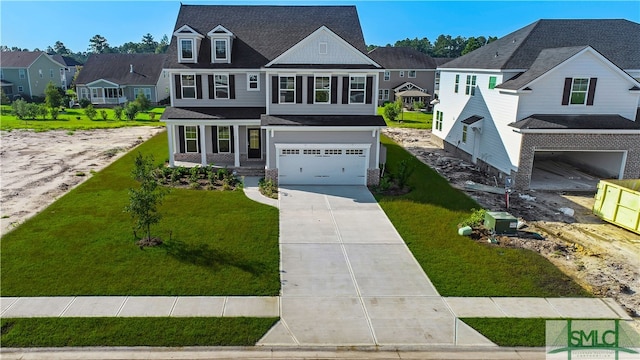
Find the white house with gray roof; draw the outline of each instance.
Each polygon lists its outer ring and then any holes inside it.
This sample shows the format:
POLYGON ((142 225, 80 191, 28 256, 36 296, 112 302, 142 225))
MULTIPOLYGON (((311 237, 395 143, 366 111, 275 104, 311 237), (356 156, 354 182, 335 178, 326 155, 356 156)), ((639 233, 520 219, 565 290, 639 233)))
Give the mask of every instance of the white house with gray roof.
POLYGON ((433 136, 446 149, 467 157, 481 168, 513 177, 515 187, 523 189, 593 190, 599 178, 640 178, 640 24, 625 20, 539 20, 475 51, 440 66, 440 99, 434 110, 433 136), (562 173, 571 175, 557 178, 562 173), (550 185, 554 177, 559 180, 550 185))
POLYGON ((385 125, 383 117, 376 115, 378 78, 382 67, 366 55, 366 48, 356 8, 352 6, 245 6, 181 5, 164 66, 171 76, 171 105, 161 116, 167 127, 170 165, 182 164, 227 166, 237 171, 257 169, 268 178, 282 184, 374 184, 379 181, 380 131, 385 125))

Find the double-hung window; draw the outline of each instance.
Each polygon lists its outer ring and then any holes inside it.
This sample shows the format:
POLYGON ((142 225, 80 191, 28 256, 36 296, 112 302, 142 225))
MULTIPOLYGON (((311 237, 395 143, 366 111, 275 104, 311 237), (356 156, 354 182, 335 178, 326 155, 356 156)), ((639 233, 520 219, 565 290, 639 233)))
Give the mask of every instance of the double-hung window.
POLYGON ((459 92, 459 88, 460 76, 461 75, 457 74, 456 73, 455 78, 454 92, 457 93, 459 92))
POLYGON ((390 72, 391 71, 388 70, 384 71, 384 81, 390 81, 390 72))
POLYGON ((195 75, 191 74, 181 74, 182 99, 196 99, 196 92, 195 75))
POLYGON ((408 73, 408 77, 411 78, 416 78, 416 70, 409 70, 408 73))
POLYGON ((496 85, 497 77, 495 76, 490 76, 489 81, 488 89, 494 89, 496 85))
POLYGON ((191 39, 181 39, 180 42, 180 48, 181 60, 193 60, 194 58, 193 44, 193 40, 191 39))
POLYGON ((349 104, 365 104, 365 96, 366 76, 350 76, 349 97, 349 104))
POLYGON ((467 75, 466 80, 466 82, 465 95, 469 95, 474 96, 475 94, 476 79, 476 75, 467 75))
POLYGON ((227 40, 223 39, 216 39, 215 41, 214 39, 215 53, 215 60, 227 60, 227 40))
POLYGON ((21 79, 25 79, 26 76, 25 69, 19 69, 19 78, 21 79))
POLYGON ((230 127, 228 126, 218 126, 217 134, 218 136, 218 152, 221 153, 230 153, 230 127))
POLYGON ((326 76, 319 76, 315 78, 315 97, 314 102, 317 103, 326 104, 330 103, 331 84, 330 77, 326 76))
POLYGON ((259 91, 259 74, 251 73, 247 75, 247 87, 248 91, 259 91))
POLYGON ((279 97, 280 103, 295 103, 296 98, 295 95, 295 76, 281 76, 279 79, 279 97))
POLYGON ((185 126, 185 132, 184 130, 185 138, 185 149, 187 153, 191 153, 198 152, 198 126, 185 126))
POLYGON ((572 82, 571 92, 570 97, 570 104, 574 105, 576 104, 580 105, 581 104, 585 104, 588 90, 589 86, 589 78, 574 78, 572 82))
POLYGON ((443 131, 442 130, 443 114, 444 113, 440 111, 436 111, 435 122, 435 129, 439 131, 443 131))
POLYGON ((50 78, 54 78, 54 69, 50 69, 50 78))
POLYGON ((467 137, 468 127, 467 125, 463 125, 462 132, 462 143, 466 143, 467 141, 467 137))
POLYGON ((216 99, 229 99, 229 90, 228 75, 224 74, 218 74, 214 76, 215 96, 216 99))
POLYGON ((151 89, 149 88, 134 88, 134 93, 136 97, 141 93, 149 100, 151 100, 151 89))
POLYGON ((383 101, 389 100, 389 89, 379 89, 379 93, 378 100, 383 101))

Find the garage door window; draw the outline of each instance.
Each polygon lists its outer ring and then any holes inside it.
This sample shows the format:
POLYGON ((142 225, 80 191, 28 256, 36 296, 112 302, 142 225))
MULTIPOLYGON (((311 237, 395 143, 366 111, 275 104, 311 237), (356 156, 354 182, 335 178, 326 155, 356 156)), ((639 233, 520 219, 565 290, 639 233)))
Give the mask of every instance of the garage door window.
POLYGON ((299 149, 282 149, 281 152, 282 155, 298 155, 300 153, 299 149))
POLYGON ((349 149, 345 150, 346 155, 364 155, 364 150, 360 149, 349 149))
POLYGON ((340 149, 326 149, 325 151, 325 155, 340 155, 342 154, 342 150, 340 149))
POLYGON ((303 154, 306 155, 321 155, 321 150, 319 149, 305 149, 304 151, 303 149, 303 154))

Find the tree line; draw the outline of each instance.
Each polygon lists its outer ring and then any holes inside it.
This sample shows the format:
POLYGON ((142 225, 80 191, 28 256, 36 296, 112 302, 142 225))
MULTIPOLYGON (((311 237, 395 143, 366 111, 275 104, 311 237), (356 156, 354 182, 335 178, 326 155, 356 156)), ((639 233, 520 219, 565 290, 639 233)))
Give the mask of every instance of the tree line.
MULTIPOLYGON (((65 46, 62 41, 56 41, 53 46, 49 46, 44 50, 35 47, 32 51, 44 51, 50 54, 57 54, 70 57, 83 64, 91 54, 110 53, 165 53, 169 45, 169 37, 165 34, 160 41, 156 41, 150 33, 148 33, 142 37, 141 42, 127 42, 119 46, 111 46, 108 42, 106 38, 98 34, 89 39, 89 45, 87 51, 81 52, 75 52, 65 46)), ((28 49, 15 46, 9 47, 5 45, 0 45, 0 51, 31 51, 28 49)))
MULTIPOLYGON (((416 38, 412 39, 408 38, 396 41, 394 45, 387 44, 386 47, 410 47, 432 57, 455 58, 466 54, 498 39, 494 36, 484 36, 464 38, 460 36, 454 38, 450 35, 440 34, 433 45, 429 39, 425 37, 421 39, 416 38)), ((369 51, 379 47, 378 45, 367 45, 369 51)))

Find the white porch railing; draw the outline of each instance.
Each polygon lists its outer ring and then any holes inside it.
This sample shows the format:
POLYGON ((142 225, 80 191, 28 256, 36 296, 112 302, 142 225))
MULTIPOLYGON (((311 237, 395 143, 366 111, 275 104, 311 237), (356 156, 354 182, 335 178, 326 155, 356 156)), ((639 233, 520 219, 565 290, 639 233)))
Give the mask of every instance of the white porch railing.
POLYGON ((124 95, 123 97, 117 98, 97 97, 92 97, 91 100, 92 104, 122 104, 127 102, 128 101, 126 97, 124 95))

